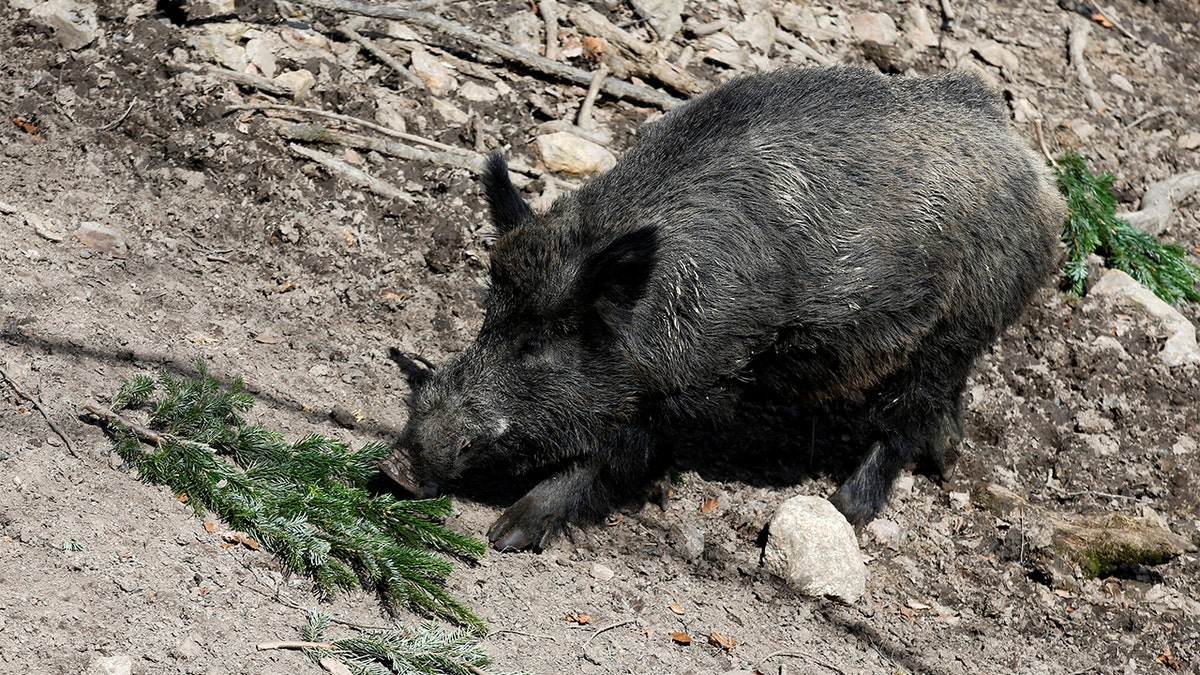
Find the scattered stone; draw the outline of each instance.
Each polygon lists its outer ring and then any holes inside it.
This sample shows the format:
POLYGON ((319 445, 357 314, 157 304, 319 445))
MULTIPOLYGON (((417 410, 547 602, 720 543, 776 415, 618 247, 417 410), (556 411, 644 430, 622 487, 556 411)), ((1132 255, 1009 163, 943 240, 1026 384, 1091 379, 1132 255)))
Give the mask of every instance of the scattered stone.
POLYGON ((739 46, 736 40, 726 32, 722 31, 702 38, 697 42, 697 48, 703 54, 704 58, 724 66, 736 69, 742 69, 748 67, 752 62, 747 51, 739 46))
POLYGON ((535 140, 535 145, 541 158, 547 169, 557 172, 580 176, 596 174, 609 170, 616 164, 616 157, 605 148, 572 133, 563 131, 539 136, 535 140))
POLYGON ((1076 416, 1075 421, 1075 430, 1082 433, 1098 434, 1105 433, 1113 430, 1114 426, 1112 421, 1093 408, 1079 412, 1076 416))
POLYGON ((470 115, 460 109, 448 101, 433 97, 431 100, 431 108, 444 120, 449 123, 457 125, 465 125, 470 119, 470 115))
POLYGON ((883 45, 893 45, 898 42, 899 36, 893 19, 885 13, 861 13, 849 17, 850 25, 856 40, 863 42, 874 42, 883 45))
POLYGON ((236 14, 235 0, 185 0, 186 17, 188 21, 194 21, 201 19, 232 16, 236 14))
POLYGON ((465 81, 459 89, 459 95, 463 98, 469 101, 480 102, 492 102, 497 100, 501 94, 494 88, 487 86, 480 85, 472 81, 465 81))
POLYGON ((59 42, 65 48, 72 51, 82 49, 94 41, 100 33, 94 6, 77 2, 73 0, 50 0, 33 8, 29 15, 36 21, 51 28, 59 42))
POLYGON ((247 41, 244 50, 245 58, 247 62, 257 68, 260 74, 268 78, 274 78, 277 73, 277 68, 274 51, 276 51, 267 38, 257 37, 247 41))
POLYGON ((1176 142, 1177 147, 1186 150, 1194 150, 1200 147, 1200 133, 1194 132, 1181 135, 1176 142))
POLYGON ((357 425, 358 419, 354 413, 344 406, 336 405, 330 410, 330 417, 339 425, 347 429, 354 429, 357 425))
POLYGON ((316 82, 315 77, 307 68, 283 73, 273 78, 273 81, 289 89, 292 93, 292 99, 298 101, 305 98, 316 82))
POLYGON ((188 638, 180 642, 172 651, 172 655, 181 660, 190 660, 202 656, 204 652, 203 647, 195 640, 188 638))
POLYGON ((1027 526, 1035 525, 1043 530, 1028 533, 1027 539, 1030 555, 1027 560, 1031 566, 1060 581, 1067 580, 1063 570, 1077 566, 1085 578, 1098 578, 1110 574, 1120 566, 1137 564, 1151 566, 1165 563, 1185 553, 1197 550, 1191 541, 1172 532, 1157 514, 1134 517, 1112 512, 1101 512, 1059 517, 1036 508, 1015 492, 991 483, 985 483, 974 491, 972 498, 977 505, 1003 518, 1010 519, 1020 514, 1027 526))
POLYGON ((1118 73, 1115 72, 1109 75, 1109 81, 1113 86, 1127 94, 1131 95, 1135 94, 1135 89, 1128 79, 1118 73))
POLYGON ((948 497, 950 506, 959 511, 965 511, 970 509, 970 494, 967 492, 960 492, 952 491, 948 493, 948 497))
POLYGON ((684 0, 631 0, 631 4, 638 13, 648 21, 658 37, 658 41, 664 43, 669 42, 680 29, 683 23, 681 16, 684 5, 684 0))
POLYGON ((85 675, 130 675, 132 671, 133 660, 131 656, 126 654, 116 654, 116 655, 105 657, 97 657, 90 662, 85 675))
POLYGON ((112 255, 116 257, 124 257, 127 253, 127 245, 123 235, 116 230, 95 222, 83 222, 73 236, 86 246, 112 255))
POLYGON ((436 96, 443 96, 454 90, 458 85, 449 68, 433 55, 424 49, 418 48, 411 53, 411 68, 414 74, 424 82, 430 93, 436 96))
POLYGON ((1040 120, 1044 119, 1042 114, 1032 104, 1028 99, 1022 98, 1014 98, 1011 103, 1014 117, 1014 121, 1020 124, 1025 124, 1036 120, 1040 120))
POLYGON ((244 48, 238 45, 215 24, 206 24, 205 31, 195 36, 191 42, 197 49, 210 55, 215 62, 228 69, 241 73, 245 72, 248 64, 244 48))
POLYGON ((1102 308, 1109 309, 1114 305, 1139 310, 1148 318, 1153 319, 1167 336, 1166 343, 1158 355, 1163 363, 1170 367, 1174 367, 1189 363, 1200 364, 1200 348, 1197 344, 1195 327, 1178 311, 1127 274, 1118 270, 1108 270, 1097 284, 1089 291, 1085 301, 1085 307, 1091 310, 1102 308))
POLYGON ((833 23, 832 17, 826 16, 817 16, 812 7, 800 3, 788 2, 776 14, 776 18, 780 26, 795 34, 817 43, 835 41, 845 36, 845 30, 841 25, 833 23))
POLYGON ((730 26, 729 33, 737 42, 748 45, 757 51, 764 54, 768 54, 776 39, 776 25, 774 17, 770 12, 763 11, 747 15, 742 22, 730 26))
POLYGON ((613 132, 609 127, 600 125, 586 129, 578 126, 566 120, 557 119, 547 121, 540 124, 534 129, 534 135, 540 135, 558 132, 568 132, 603 146, 608 146, 613 142, 614 138, 613 132))
POLYGON ((535 54, 543 54, 545 43, 543 37, 544 23, 541 18, 526 8, 508 17, 504 22, 504 31, 508 38, 508 42, 514 46, 535 54))
POLYGON ((842 514, 828 501, 819 497, 797 496, 784 502, 769 524, 769 532, 764 554, 765 565, 768 571, 783 578, 791 587, 806 595, 834 597, 846 603, 853 603, 864 593, 866 572, 853 529, 842 514))
POLYGON ((972 45, 971 51, 986 63, 1001 69, 1001 74, 1007 79, 1012 80, 1015 76, 1019 66, 1019 61, 1015 54, 997 42, 984 40, 972 45))
POLYGON ((899 550, 901 544, 903 540, 903 533, 899 524, 893 521, 877 518, 867 525, 865 529, 872 537, 879 544, 893 550, 899 550))
POLYGON ((57 232, 55 228, 50 221, 35 213, 31 212, 22 212, 21 215, 25 222, 32 227, 37 235, 52 242, 60 242, 64 240, 65 236, 57 232))
POLYGON ((1180 437, 1178 441, 1171 448, 1173 454, 1177 456, 1189 455, 1193 454, 1197 451, 1198 445, 1197 441, 1185 435, 1180 437))
POLYGON ((909 473, 904 473, 897 478, 893 485, 893 493, 897 495, 906 495, 911 494, 915 485, 915 477, 909 473))
POLYGON ((668 532, 667 540, 680 554, 685 560, 691 562, 697 560, 703 555, 705 544, 705 532, 702 528, 675 523, 668 532))
POLYGON ((920 50, 939 46, 939 40, 930 23, 928 15, 924 7, 915 3, 907 6, 902 22, 902 27, 906 40, 913 46, 920 50))
POLYGON ((352 675, 352 671, 344 664, 331 657, 322 657, 318 662, 325 670, 333 675, 352 675))
POLYGON ((610 580, 615 576, 615 572, 610 568, 600 563, 594 563, 589 570, 589 574, 594 578, 602 582, 606 582, 610 580))

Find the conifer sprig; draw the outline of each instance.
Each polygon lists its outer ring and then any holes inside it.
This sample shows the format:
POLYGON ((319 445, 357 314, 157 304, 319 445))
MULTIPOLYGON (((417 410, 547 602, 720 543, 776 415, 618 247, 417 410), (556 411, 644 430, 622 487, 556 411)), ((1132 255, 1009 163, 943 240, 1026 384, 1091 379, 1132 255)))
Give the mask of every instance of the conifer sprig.
POLYGON ((487 550, 482 543, 448 529, 439 521, 451 512, 448 498, 429 500, 399 500, 389 494, 371 494, 366 484, 378 474, 375 462, 389 453, 386 444, 372 443, 354 451, 338 440, 311 434, 289 445, 280 433, 246 422, 241 416, 255 404, 238 379, 225 390, 198 359, 198 377, 177 378, 165 373, 156 380, 141 375, 125 382, 114 399, 114 408, 142 407, 149 410, 149 426, 155 447, 148 449, 139 441, 138 425, 110 418, 119 455, 137 470, 142 481, 167 485, 177 494, 185 494, 198 515, 209 510, 277 554, 289 570, 310 574, 320 592, 331 594, 366 583, 389 605, 403 602, 477 628, 483 624, 472 612, 446 592, 443 585, 453 566, 441 553, 477 560, 487 550))
POLYGON ((1087 256, 1094 251, 1105 257, 1109 266, 1127 273, 1167 302, 1174 304, 1184 300, 1200 302, 1200 269, 1187 258, 1185 248, 1175 244, 1163 244, 1151 235, 1116 217, 1116 200, 1111 190, 1114 178, 1110 173, 1092 174, 1082 157, 1070 151, 1062 154, 1054 164, 1060 189, 1068 201, 1068 217, 1063 227, 1062 238, 1068 249, 1063 271, 1070 282, 1072 292, 1082 296, 1087 278, 1087 256))
POLYGON ((327 613, 311 611, 308 624, 302 631, 304 640, 315 643, 331 643, 333 649, 306 649, 305 653, 316 662, 325 657, 331 657, 341 662, 357 675, 487 675, 483 669, 490 661, 480 645, 481 635, 469 630, 461 629, 449 630, 433 622, 425 622, 418 630, 399 627, 393 630, 365 631, 355 636, 329 641, 326 634, 332 619, 327 613))

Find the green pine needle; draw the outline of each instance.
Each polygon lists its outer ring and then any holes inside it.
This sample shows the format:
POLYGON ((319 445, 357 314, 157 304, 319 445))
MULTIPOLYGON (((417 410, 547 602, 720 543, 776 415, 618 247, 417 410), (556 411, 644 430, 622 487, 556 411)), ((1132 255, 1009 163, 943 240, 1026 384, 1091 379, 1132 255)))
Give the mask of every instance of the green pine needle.
POLYGON ((450 499, 399 500, 389 494, 372 494, 365 486, 380 473, 375 462, 389 453, 388 445, 374 442, 354 451, 341 441, 312 434, 289 445, 280 433, 247 423, 240 417, 254 406, 253 397, 243 392, 240 379, 226 389, 197 362, 198 377, 178 378, 165 373, 156 380, 142 376, 124 382, 113 402, 116 408, 142 407, 149 410, 149 427, 163 435, 155 448, 145 448, 130 428, 114 422, 115 449, 126 462, 137 468, 142 481, 168 485, 175 494, 186 494, 198 515, 209 510, 277 555, 289 570, 308 574, 322 593, 331 594, 365 585, 376 590, 387 605, 407 604, 477 628, 483 625, 476 616, 443 589, 453 565, 443 554, 478 560, 487 550, 481 542, 450 530, 439 521, 450 513, 450 499))
POLYGON ((1062 238, 1068 251, 1062 271, 1070 282, 1073 294, 1082 295, 1087 277, 1087 256, 1094 251, 1105 258, 1110 267, 1125 272, 1169 303, 1176 304, 1184 300, 1200 303, 1200 269, 1188 259, 1184 247, 1174 244, 1162 244, 1151 235, 1135 228, 1126 221, 1116 218, 1116 200, 1111 190, 1114 178, 1111 174, 1092 174, 1082 157, 1068 150, 1053 165, 1058 177, 1059 186, 1068 203, 1068 217, 1063 227, 1062 238))
POLYGON ((481 636, 478 632, 468 629, 449 630, 433 622, 426 622, 417 629, 398 627, 392 630, 363 631, 355 636, 328 641, 326 633, 333 620, 327 613, 311 611, 308 625, 301 631, 305 641, 332 644, 332 649, 305 649, 305 654, 315 661, 325 657, 330 657, 344 664, 356 675, 479 675, 490 660, 480 645, 481 636))

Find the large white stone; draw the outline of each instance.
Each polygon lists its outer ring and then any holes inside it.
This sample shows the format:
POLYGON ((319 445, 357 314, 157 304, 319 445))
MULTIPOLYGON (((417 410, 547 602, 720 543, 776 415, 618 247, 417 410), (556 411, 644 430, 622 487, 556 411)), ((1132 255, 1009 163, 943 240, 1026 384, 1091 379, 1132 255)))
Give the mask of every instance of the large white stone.
POLYGON ((616 164, 616 157, 604 147, 566 131, 537 136, 535 144, 546 168, 552 171, 574 175, 590 175, 609 170, 616 164))
POLYGON ((859 550, 854 530, 842 514, 826 499, 809 496, 797 496, 786 501, 770 522, 764 556, 766 569, 785 580, 791 587, 806 595, 833 597, 847 603, 853 603, 862 596, 865 588, 866 569, 859 550))
POLYGON ((1186 317, 1127 274, 1118 270, 1108 270, 1088 293, 1088 305, 1092 308, 1111 306, 1119 306, 1135 310, 1157 323, 1167 337, 1166 342, 1159 355, 1164 364, 1173 367, 1189 363, 1200 364, 1200 348, 1197 344, 1195 328, 1186 317))
POLYGON ((74 0, 49 0, 30 10, 30 17, 52 28, 60 44, 65 48, 71 50, 81 49, 94 41, 99 33, 96 13, 92 5, 79 3, 74 0))

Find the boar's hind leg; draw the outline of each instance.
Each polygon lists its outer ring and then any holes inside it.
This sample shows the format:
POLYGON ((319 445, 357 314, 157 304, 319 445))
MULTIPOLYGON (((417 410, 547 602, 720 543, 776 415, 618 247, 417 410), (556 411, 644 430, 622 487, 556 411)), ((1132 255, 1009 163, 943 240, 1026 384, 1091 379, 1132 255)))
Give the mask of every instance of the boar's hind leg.
POLYGON ((960 452, 958 446, 962 436, 962 394, 974 355, 932 345, 914 355, 907 366, 893 376, 878 393, 871 411, 872 420, 880 436, 851 476, 830 499, 855 527, 867 524, 886 503, 892 484, 904 466, 925 461, 944 477, 952 476, 960 452))
POLYGON ((663 454, 649 434, 632 427, 625 427, 607 439, 605 447, 594 450, 569 468, 543 481, 504 512, 488 531, 488 539, 497 550, 506 551, 545 548, 568 522, 594 522, 608 516, 613 509, 644 494, 650 481, 661 467, 663 454))

